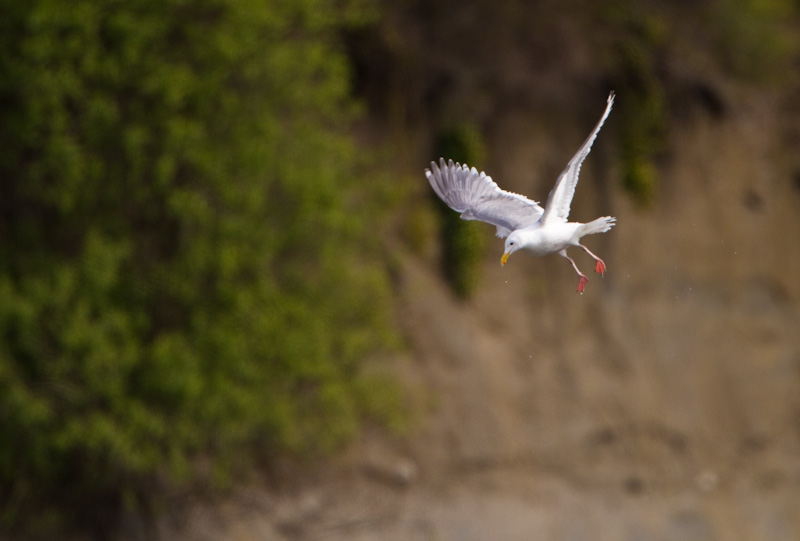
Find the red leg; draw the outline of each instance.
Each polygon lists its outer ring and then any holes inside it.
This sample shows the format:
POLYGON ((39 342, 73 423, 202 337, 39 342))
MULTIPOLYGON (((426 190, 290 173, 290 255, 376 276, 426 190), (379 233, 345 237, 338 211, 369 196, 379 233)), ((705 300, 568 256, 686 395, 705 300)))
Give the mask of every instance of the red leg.
POLYGON ((576 264, 573 259, 566 254, 566 250, 562 250, 559 254, 563 257, 567 259, 571 264, 574 269, 579 276, 579 282, 577 292, 583 292, 589 280, 578 268, 576 264))
POLYGON ((596 260, 595 271, 603 276, 606 270, 606 265, 603 260, 594 254, 586 247, 582 245, 579 245, 583 250, 587 252, 590 256, 596 260))
POLYGON ((603 260, 599 259, 597 259, 595 267, 595 271, 603 276, 605 272, 606 268, 606 266, 603 260))

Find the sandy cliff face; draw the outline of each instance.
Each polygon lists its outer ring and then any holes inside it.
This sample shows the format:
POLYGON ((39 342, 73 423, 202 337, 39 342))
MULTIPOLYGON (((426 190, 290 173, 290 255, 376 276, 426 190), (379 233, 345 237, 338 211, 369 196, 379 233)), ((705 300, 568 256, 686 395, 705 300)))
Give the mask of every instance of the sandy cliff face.
MULTIPOLYGON (((570 218, 584 222, 605 214, 616 215, 619 225, 608 234, 585 238, 587 245, 608 263, 607 277, 592 276, 585 295, 575 294, 577 279, 567 262, 557 257, 538 259, 521 252, 500 268, 501 240, 490 240, 481 288, 470 302, 455 299, 437 272, 436 258, 410 254, 401 259, 398 281, 398 318, 409 340, 408 352, 394 365, 409 383, 420 416, 416 430, 403 439, 371 434, 349 451, 334 473, 301 477, 286 491, 242 491, 231 505, 195 509, 186 522, 162 523, 160 532, 193 538, 390 540, 549 539, 800 539, 800 247, 800 162, 790 149, 794 118, 766 97, 732 105, 727 115, 716 120, 702 114, 688 115, 674 126, 656 201, 652 209, 638 209, 618 187, 614 161, 614 114, 585 165, 570 218)), ((492 135, 493 176, 503 187, 544 199, 554 179, 590 127, 573 125, 556 134, 518 112, 498 120, 492 135)), ((572 254, 587 273, 593 268, 587 255, 572 254)))
MULTIPOLYGON (((437 288, 424 270, 408 270, 406 296, 415 360, 438 399, 425 444, 416 448, 420 465, 433 464, 432 471, 459 471, 465 478, 510 478, 522 492, 557 479, 558 497, 528 501, 529 527, 551 538, 608 539, 639 535, 646 539, 792 539, 800 535, 800 522, 791 502, 800 497, 800 294, 799 195, 794 158, 784 152, 786 118, 762 102, 741 103, 723 120, 695 116, 676 127, 657 202, 651 210, 640 210, 603 178, 615 177, 601 145, 587 163, 570 218, 585 221, 610 212, 620 223, 611 233, 584 239, 610 265, 607 277, 592 279, 584 296, 574 294, 575 277, 568 264, 558 257, 542 260, 520 255, 502 270, 494 260, 501 250, 499 243, 487 266, 484 285, 474 302, 459 304, 429 293, 437 288), (529 517, 539 511, 548 517, 539 523, 529 517)), ((525 170, 526 149, 538 146, 567 160, 571 151, 524 138, 525 126, 516 120, 502 132, 498 147, 509 149, 508 172, 525 170)), ((537 188, 524 188, 524 179, 510 177, 509 188, 546 195, 550 179, 537 179, 537 188)), ((506 524, 507 506, 487 514, 506 524)), ((589 258, 578 254, 579 266, 591 268, 589 258)), ((490 508, 494 501, 488 493, 482 501, 490 508)))

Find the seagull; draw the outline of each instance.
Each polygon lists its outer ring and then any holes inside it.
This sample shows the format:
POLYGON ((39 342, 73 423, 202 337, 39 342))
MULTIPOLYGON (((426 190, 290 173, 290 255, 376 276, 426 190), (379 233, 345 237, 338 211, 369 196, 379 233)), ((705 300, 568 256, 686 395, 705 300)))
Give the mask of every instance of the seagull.
POLYGON ((571 204, 578 181, 581 165, 590 152, 593 143, 610 112, 614 101, 614 92, 610 92, 604 113, 586 140, 569 162, 558 178, 543 208, 538 203, 524 196, 500 189, 491 177, 468 166, 441 158, 438 165, 431 161, 431 168, 425 170, 426 176, 436 194, 452 209, 460 213, 463 220, 479 220, 496 226, 498 237, 506 239, 501 264, 505 265, 510 255, 520 249, 525 249, 538 256, 557 253, 569 261, 579 277, 577 292, 582 293, 590 279, 578 269, 575 262, 567 253, 568 247, 580 247, 596 261, 595 272, 603 276, 607 268, 606 263, 580 242, 582 237, 592 234, 605 233, 615 225, 616 217, 605 216, 588 223, 567 222, 571 204))

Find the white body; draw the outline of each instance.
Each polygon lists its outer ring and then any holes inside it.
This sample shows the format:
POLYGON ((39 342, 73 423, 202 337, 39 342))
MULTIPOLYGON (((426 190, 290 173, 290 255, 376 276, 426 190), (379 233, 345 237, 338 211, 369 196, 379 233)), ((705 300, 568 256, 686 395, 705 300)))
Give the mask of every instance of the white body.
POLYGON ((557 253, 569 247, 575 247, 580 244, 581 234, 580 228, 583 224, 576 222, 568 222, 545 227, 541 227, 538 225, 523 229, 517 231, 521 244, 522 249, 528 251, 537 256, 542 256, 557 253))

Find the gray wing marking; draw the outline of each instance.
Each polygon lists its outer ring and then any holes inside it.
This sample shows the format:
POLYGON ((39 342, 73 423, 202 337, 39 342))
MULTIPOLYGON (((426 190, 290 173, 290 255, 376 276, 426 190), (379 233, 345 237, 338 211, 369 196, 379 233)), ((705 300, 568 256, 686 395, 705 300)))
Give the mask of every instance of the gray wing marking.
POLYGON ((610 112, 613 104, 615 95, 613 91, 608 95, 607 106, 601 118, 589 136, 559 176, 554 187, 549 194, 542 219, 543 224, 552 221, 559 221, 566 222, 570 211, 571 204, 579 178, 581 166, 591 150, 593 143, 610 112))
POLYGON ((461 213, 461 218, 467 220, 480 220, 496 226, 498 236, 505 237, 512 231, 532 224, 539 220, 544 210, 537 203, 521 195, 501 190, 489 175, 450 160, 447 164, 441 157, 439 164, 431 161, 431 168, 424 171, 436 194, 451 208, 461 213))

